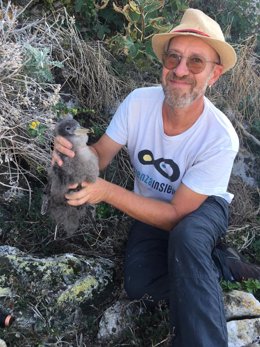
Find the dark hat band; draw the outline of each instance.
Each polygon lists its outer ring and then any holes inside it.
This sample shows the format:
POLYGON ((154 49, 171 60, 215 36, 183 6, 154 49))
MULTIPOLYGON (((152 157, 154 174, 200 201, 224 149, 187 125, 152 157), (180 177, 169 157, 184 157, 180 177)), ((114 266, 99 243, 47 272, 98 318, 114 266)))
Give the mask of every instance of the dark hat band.
POLYGON ((194 29, 184 29, 180 30, 175 30, 172 32, 180 32, 187 33, 185 32, 190 33, 194 33, 198 34, 202 36, 210 37, 209 35, 201 31, 194 29))

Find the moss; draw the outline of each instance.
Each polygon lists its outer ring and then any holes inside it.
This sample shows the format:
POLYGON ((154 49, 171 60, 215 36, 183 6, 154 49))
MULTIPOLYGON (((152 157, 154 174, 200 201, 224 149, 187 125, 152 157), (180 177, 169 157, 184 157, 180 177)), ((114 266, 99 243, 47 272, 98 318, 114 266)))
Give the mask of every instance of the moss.
POLYGON ((76 302, 80 303, 86 300, 88 296, 91 297, 93 289, 97 288, 98 284, 98 282, 93 276, 89 276, 85 278, 76 282, 75 284, 65 291, 59 296, 57 301, 59 306, 67 302, 76 302))

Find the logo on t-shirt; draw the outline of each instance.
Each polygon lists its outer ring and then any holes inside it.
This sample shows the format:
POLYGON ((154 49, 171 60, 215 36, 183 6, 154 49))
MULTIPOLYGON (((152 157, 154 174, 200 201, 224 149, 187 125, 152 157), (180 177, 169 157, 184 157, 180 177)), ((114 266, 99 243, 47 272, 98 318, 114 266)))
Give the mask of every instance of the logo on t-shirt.
POLYGON ((178 165, 171 159, 163 159, 165 158, 154 159, 153 153, 149 150, 143 150, 138 153, 138 158, 141 164, 146 165, 153 165, 158 172, 163 176, 168 179, 172 182, 177 181, 180 175, 180 171, 178 165), (167 172, 171 172, 170 174, 167 172))

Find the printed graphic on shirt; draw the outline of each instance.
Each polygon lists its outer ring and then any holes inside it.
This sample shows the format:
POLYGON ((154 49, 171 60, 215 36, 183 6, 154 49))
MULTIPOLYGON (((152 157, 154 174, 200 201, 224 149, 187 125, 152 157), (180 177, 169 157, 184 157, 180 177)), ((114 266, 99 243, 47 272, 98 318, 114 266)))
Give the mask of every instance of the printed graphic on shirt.
POLYGON ((158 172, 164 177, 169 179, 171 182, 175 182, 180 176, 180 171, 178 165, 171 159, 166 159, 162 158, 154 159, 153 153, 149 150, 143 150, 138 153, 138 158, 141 164, 146 165, 153 165, 158 172))
POLYGON ((135 174, 136 176, 139 180, 140 181, 149 186, 153 189, 162 193, 169 194, 173 195, 175 193, 175 189, 169 184, 168 183, 160 182, 154 179, 147 174, 143 173, 136 169, 135 170, 135 174))

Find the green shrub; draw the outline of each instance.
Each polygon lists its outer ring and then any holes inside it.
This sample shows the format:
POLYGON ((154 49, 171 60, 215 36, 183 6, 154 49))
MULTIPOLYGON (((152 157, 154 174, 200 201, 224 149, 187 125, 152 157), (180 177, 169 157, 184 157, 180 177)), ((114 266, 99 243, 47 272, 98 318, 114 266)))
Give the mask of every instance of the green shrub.
POLYGON ((249 279, 241 282, 234 282, 226 281, 222 281, 221 284, 222 289, 226 292, 233 290, 241 290, 246 292, 253 293, 256 298, 260 299, 260 281, 258 280, 249 279))
POLYGON ((117 6, 114 2, 113 4, 114 10, 124 16, 127 24, 125 28, 124 32, 119 32, 108 40, 109 48, 118 55, 124 55, 128 57, 128 60, 135 60, 137 64, 149 58, 151 61, 155 57, 151 45, 151 38, 154 34, 168 31, 172 28, 173 24, 187 7, 186 1, 175 1, 167 4, 161 0, 128 0, 124 6, 117 6))
POLYGON ((24 73, 33 78, 39 83, 44 82, 54 82, 54 79, 51 70, 52 67, 57 67, 62 68, 63 64, 60 62, 51 60, 50 52, 49 48, 45 47, 41 49, 34 47, 29 44, 24 44, 25 56, 25 61, 23 67, 24 73))
POLYGON ((202 10, 210 16, 216 19, 217 21, 226 33, 227 38, 232 42, 240 42, 252 35, 258 34, 259 26, 259 8, 260 4, 259 1, 245 0, 235 1, 237 0, 221 0, 216 2, 215 0, 190 0, 190 7, 198 8, 202 10))

